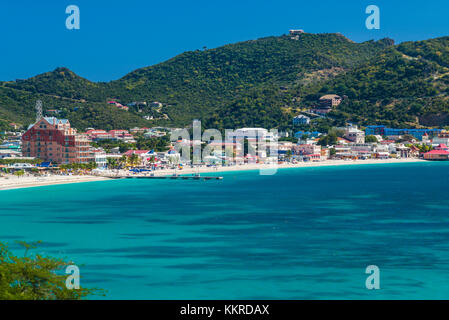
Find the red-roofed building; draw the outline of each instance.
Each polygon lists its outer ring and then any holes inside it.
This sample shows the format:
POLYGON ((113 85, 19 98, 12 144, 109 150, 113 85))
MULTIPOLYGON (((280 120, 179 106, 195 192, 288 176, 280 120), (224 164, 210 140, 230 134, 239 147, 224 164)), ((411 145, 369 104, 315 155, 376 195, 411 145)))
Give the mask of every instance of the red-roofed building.
POLYGON ((449 161, 449 151, 440 149, 433 150, 424 154, 424 158, 425 160, 442 161, 449 161))
POLYGON ((139 162, 144 165, 148 162, 152 155, 150 150, 130 150, 123 154, 126 155, 124 156, 131 157, 132 155, 136 155, 138 156, 140 160, 139 162))

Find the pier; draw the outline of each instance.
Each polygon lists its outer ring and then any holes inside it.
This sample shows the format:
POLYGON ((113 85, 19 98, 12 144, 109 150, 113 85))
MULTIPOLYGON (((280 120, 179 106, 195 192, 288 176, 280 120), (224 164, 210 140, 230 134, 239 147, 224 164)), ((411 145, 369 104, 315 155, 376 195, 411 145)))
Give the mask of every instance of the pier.
POLYGON ((134 176, 130 175, 132 176, 108 176, 108 178, 117 179, 150 179, 177 180, 223 180, 223 176, 196 176, 198 175, 192 176, 181 176, 177 175, 167 176, 134 176))

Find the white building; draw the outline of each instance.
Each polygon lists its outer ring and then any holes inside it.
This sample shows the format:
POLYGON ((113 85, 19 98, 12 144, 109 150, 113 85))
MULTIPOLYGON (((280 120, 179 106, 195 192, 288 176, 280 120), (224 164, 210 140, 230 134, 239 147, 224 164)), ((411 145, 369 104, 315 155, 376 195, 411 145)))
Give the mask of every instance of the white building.
POLYGON ((300 29, 291 29, 293 30, 289 30, 289 34, 293 36, 295 35, 299 35, 304 33, 304 30, 300 29))
POLYGON ((441 144, 449 145, 449 132, 445 131, 442 131, 438 136, 433 138, 432 143, 432 145, 437 146, 441 144))
POLYGON ((107 166, 107 160, 106 153, 102 150, 95 150, 94 153, 94 157, 95 163, 96 163, 98 168, 106 168, 107 166))
POLYGON ((348 140, 357 144, 364 144, 365 142, 365 132, 358 129, 357 126, 353 125, 352 125, 345 127, 345 133, 344 138, 346 138, 348 140))
POLYGON ((231 132, 227 132, 227 137, 225 138, 229 141, 233 140, 232 138, 240 139, 257 140, 255 139, 270 141, 275 141, 278 137, 278 135, 271 132, 266 129, 262 128, 241 128, 235 130, 231 132))

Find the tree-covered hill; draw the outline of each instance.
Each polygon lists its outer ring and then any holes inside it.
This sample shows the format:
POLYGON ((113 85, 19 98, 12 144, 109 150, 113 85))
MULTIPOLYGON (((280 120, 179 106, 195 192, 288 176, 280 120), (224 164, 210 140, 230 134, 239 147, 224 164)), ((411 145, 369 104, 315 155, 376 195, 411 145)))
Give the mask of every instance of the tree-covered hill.
POLYGON ((32 93, 38 93, 58 97, 63 97, 75 100, 84 100, 101 102, 105 99, 104 83, 95 83, 83 78, 66 68, 58 68, 53 71, 38 75, 29 79, 23 80, 17 80, 13 82, 8 82, 4 83, 5 87, 26 91, 32 93))
POLYGON ((303 34, 295 41, 288 36, 270 37, 228 45, 215 49, 203 51, 187 52, 161 64, 137 70, 116 81, 109 84, 116 98, 126 102, 133 99, 146 100, 158 100, 171 106, 165 110, 175 124, 185 124, 195 118, 207 119, 218 108, 230 105, 254 88, 272 85, 291 87, 298 81, 319 70, 348 70, 373 57, 392 44, 389 40, 357 44, 338 34, 303 34))
POLYGON ((26 127, 35 120, 35 105, 37 100, 42 100, 44 105, 44 115, 55 116, 69 119, 73 126, 80 129, 84 129, 88 127, 92 127, 108 129, 121 128, 128 128, 136 126, 148 126, 150 123, 138 115, 131 112, 126 112, 118 109, 105 103, 95 102, 83 102, 76 100, 38 93, 33 93, 26 91, 14 89, 0 85, 0 131, 9 128, 9 123, 13 122, 26 127), (50 113, 48 110, 60 110, 59 114, 50 113))
POLYGON ((449 36, 423 41, 402 43, 396 47, 391 39, 355 43, 339 34, 305 34, 293 38, 289 36, 270 37, 233 44, 209 50, 186 52, 160 64, 136 70, 118 80, 107 83, 95 83, 78 76, 66 68, 62 68, 24 80, 0 83, 0 127, 12 121, 27 125, 34 120, 34 104, 37 99, 42 99, 47 109, 59 109, 61 117, 66 117, 78 128, 94 127, 107 129, 157 125, 161 124, 177 126, 189 125, 194 118, 201 118, 209 127, 230 128, 245 126, 287 127, 295 114, 316 104, 321 95, 334 93, 347 98, 331 115, 331 121, 340 124, 350 120, 364 125, 378 123, 394 126, 449 126, 449 36), (110 98, 124 104, 136 101, 159 101, 164 105, 156 109, 150 107, 132 108, 128 113, 106 103, 110 98), (156 118, 149 121, 142 119, 145 114, 156 118))
POLYGON ((370 61, 350 71, 318 85, 305 91, 309 95, 304 97, 304 104, 314 104, 317 96, 325 93, 334 92, 348 97, 331 116, 340 119, 350 120, 364 125, 377 123, 395 126, 449 126, 449 68, 449 36, 420 42, 407 42, 395 47, 390 48, 370 61))
MULTIPOLYGON (((177 125, 185 125, 195 118, 208 119, 218 111, 229 106, 236 106, 254 92, 258 94, 259 104, 263 104, 263 99, 272 99, 264 94, 265 88, 282 87, 284 91, 288 91, 300 84, 327 79, 354 68, 378 55, 393 44, 391 40, 371 41, 363 43, 355 43, 339 34, 304 34, 293 40, 290 36, 270 37, 233 44, 209 50, 186 52, 165 62, 149 67, 136 70, 118 80, 107 83, 94 83, 78 76, 66 68, 62 68, 25 80, 0 83, 0 117, 8 120, 22 122, 32 121, 34 101, 40 97, 46 105, 64 108, 69 119, 78 127, 103 127, 109 123, 100 120, 110 111, 109 126, 129 126, 143 122, 147 125, 158 123, 177 125), (131 110, 127 113, 106 105, 107 99, 114 99, 124 104, 136 101, 161 101, 164 106, 156 112, 148 108, 143 110, 131 110), (142 120, 142 114, 161 114, 160 120, 148 121, 142 120)), ((271 105, 264 108, 275 107, 271 105)))

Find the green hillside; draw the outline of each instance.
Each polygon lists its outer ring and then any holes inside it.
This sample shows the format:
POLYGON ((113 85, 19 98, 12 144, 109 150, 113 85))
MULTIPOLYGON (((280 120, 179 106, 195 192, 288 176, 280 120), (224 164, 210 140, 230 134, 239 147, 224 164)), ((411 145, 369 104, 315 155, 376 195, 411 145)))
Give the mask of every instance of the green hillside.
POLYGON ((334 92, 348 97, 331 116, 337 119, 350 120, 362 124, 384 124, 392 126, 449 126, 449 36, 425 41, 404 43, 398 46, 391 48, 363 65, 324 83, 308 88, 303 95, 305 105, 315 103, 316 97, 329 92, 334 92))
MULTIPOLYGON (((137 124, 160 124, 185 125, 195 118, 206 120, 226 108, 239 105, 244 101, 253 102, 247 97, 256 94, 262 108, 277 108, 277 101, 263 93, 267 90, 272 91, 281 87, 283 92, 289 92, 298 86, 331 78, 343 72, 351 70, 376 56, 392 44, 391 40, 373 41, 357 44, 339 34, 303 34, 296 41, 288 36, 270 37, 233 44, 214 49, 202 51, 186 52, 163 63, 134 71, 119 80, 108 83, 94 83, 82 78, 64 67, 26 80, 0 83, 0 118, 22 122, 32 121, 34 101, 40 97, 46 106, 53 108, 63 108, 66 116, 78 127, 131 126, 137 124), (106 105, 108 99, 114 99, 124 104, 136 101, 160 101, 165 105, 159 110, 144 109, 140 114, 135 109, 127 113, 106 105), (156 120, 148 121, 142 119, 143 114, 153 115, 156 120), (264 100, 272 102, 267 106, 264 100)), ((253 110, 257 110, 257 106, 253 105, 253 110)), ((232 115, 235 119, 239 115, 232 115)))
POLYGON ((339 34, 302 34, 296 40, 288 36, 270 37, 233 44, 209 50, 186 52, 160 64, 136 70, 118 80, 107 83, 95 83, 78 76, 66 68, 62 68, 24 80, 0 83, 0 128, 12 121, 26 125, 34 120, 34 104, 37 99, 43 100, 46 110, 57 109, 61 111, 59 116, 66 117, 78 128, 96 127, 106 129, 161 125, 185 126, 191 123, 192 119, 200 117, 208 127, 229 128, 248 126, 257 126, 287 128, 295 114, 316 104, 321 95, 334 93, 347 98, 325 121, 332 125, 353 121, 363 125, 374 124, 384 124, 392 126, 449 126, 449 37, 445 37, 417 42, 408 42, 395 46, 390 39, 360 43, 355 43, 339 34), (111 98, 125 105, 134 101, 161 102, 164 106, 153 109, 149 106, 130 109, 129 113, 106 104, 111 98), (154 120, 143 120, 144 115, 153 116, 154 120))

